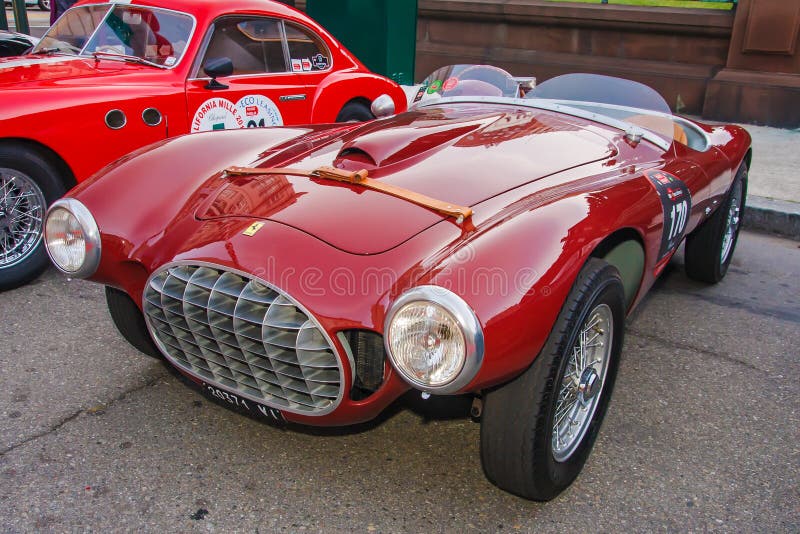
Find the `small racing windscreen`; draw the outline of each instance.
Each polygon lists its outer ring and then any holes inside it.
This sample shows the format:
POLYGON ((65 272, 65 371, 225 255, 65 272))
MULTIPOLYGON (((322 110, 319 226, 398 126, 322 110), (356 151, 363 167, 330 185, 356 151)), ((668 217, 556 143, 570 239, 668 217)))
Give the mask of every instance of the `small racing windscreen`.
POLYGON ((662 96, 652 88, 634 81, 594 74, 577 73, 559 76, 546 81, 535 87, 525 95, 525 99, 537 99, 560 104, 624 122, 647 129, 671 142, 680 126, 675 124, 670 108, 662 96))
POLYGON ((443 67, 435 71, 423 81, 417 101, 437 96, 442 97, 476 96, 495 97, 509 97, 514 98, 519 96, 519 85, 508 72, 500 68, 487 65, 462 64, 443 67))

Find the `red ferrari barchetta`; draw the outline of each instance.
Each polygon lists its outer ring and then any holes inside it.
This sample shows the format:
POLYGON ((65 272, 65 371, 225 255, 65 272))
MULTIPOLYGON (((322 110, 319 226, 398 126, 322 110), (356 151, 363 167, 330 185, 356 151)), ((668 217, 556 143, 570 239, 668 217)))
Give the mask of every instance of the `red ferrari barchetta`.
POLYGON ((391 104, 380 98, 373 107, 383 118, 369 123, 235 131, 179 137, 129 155, 55 203, 47 215, 45 237, 50 257, 62 272, 105 285, 110 312, 121 333, 142 352, 164 358, 214 398, 257 415, 309 425, 347 425, 371 419, 411 387, 427 395, 473 395, 473 414, 481 418, 481 455, 486 474, 497 486, 530 499, 550 500, 573 481, 589 454, 609 402, 623 344, 623 323, 684 240, 687 275, 714 284, 725 275, 737 240, 751 154, 749 134, 738 126, 709 126, 672 115, 660 95, 639 83, 596 75, 566 75, 532 87, 491 66, 457 66, 438 70, 420 87, 411 110, 390 117, 391 104))
POLYGON ((389 95, 398 111, 406 108, 406 95, 395 82, 372 73, 320 26, 300 12, 272 0, 84 0, 61 16, 29 54, 0 60, 0 290, 16 287, 38 275, 48 263, 42 240, 42 222, 48 204, 104 166, 138 148, 179 134, 223 129, 371 120, 370 105, 378 96, 389 95))

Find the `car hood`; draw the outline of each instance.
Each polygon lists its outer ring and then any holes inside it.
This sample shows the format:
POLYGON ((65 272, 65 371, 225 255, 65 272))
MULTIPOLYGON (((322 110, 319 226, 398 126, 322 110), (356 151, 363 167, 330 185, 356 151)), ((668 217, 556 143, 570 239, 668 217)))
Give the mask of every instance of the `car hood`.
MULTIPOLYGON (((269 152, 253 165, 263 168, 289 167, 306 170, 329 166, 351 171, 366 169, 370 178, 449 203, 479 209, 481 202, 522 185, 558 172, 614 156, 616 152, 610 132, 580 120, 545 111, 502 105, 495 106, 458 104, 411 112, 367 124, 319 146, 302 137, 269 152), (312 150, 301 150, 306 145, 315 145, 312 150)), ((357 254, 377 254, 393 248, 447 217, 409 201, 359 186, 289 174, 230 176, 197 208, 196 216, 202 220, 236 217, 271 220, 290 226, 312 235, 344 251, 357 254)))
POLYGON ((123 75, 157 73, 163 70, 153 67, 127 63, 123 61, 104 59, 99 61, 89 58, 64 55, 40 56, 28 55, 8 58, 0 58, 0 88, 7 90, 19 85, 26 89, 33 85, 51 86, 53 82, 64 80, 71 80, 71 85, 84 85, 89 84, 103 85, 108 83, 107 78, 123 75))

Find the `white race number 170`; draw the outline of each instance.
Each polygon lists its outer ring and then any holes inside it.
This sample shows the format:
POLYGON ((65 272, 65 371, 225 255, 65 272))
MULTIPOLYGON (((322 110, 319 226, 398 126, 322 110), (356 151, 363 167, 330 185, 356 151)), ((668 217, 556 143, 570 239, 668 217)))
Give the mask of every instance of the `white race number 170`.
POLYGON ((688 219, 688 205, 686 200, 672 206, 670 217, 671 221, 668 239, 671 240, 680 235, 685 229, 688 219))

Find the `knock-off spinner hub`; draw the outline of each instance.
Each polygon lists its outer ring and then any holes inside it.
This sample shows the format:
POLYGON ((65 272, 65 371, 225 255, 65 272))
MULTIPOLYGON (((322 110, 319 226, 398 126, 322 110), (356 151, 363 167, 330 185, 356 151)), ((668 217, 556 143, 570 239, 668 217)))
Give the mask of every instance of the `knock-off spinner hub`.
POLYGON ((602 382, 596 370, 592 367, 587 367, 581 375, 580 381, 578 385, 579 397, 581 401, 584 405, 588 404, 601 388, 602 382))

